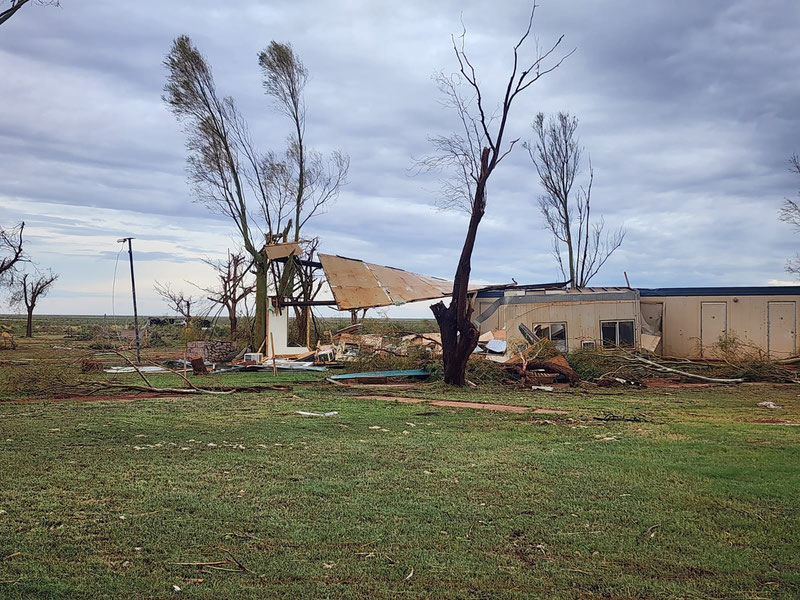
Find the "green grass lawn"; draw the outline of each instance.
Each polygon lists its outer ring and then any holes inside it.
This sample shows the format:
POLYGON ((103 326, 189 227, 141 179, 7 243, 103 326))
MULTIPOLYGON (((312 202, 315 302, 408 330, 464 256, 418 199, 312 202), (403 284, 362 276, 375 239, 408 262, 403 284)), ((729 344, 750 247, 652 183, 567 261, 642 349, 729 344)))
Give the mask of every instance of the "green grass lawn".
POLYGON ((293 391, 218 397, 137 400, 129 402, 0 404, 0 598, 18 598, 797 598, 800 588, 800 427, 763 423, 758 420, 800 421, 797 387, 749 386, 634 391, 620 394, 538 393, 485 389, 457 393, 435 384, 388 393, 566 409, 568 416, 511 414, 354 398, 354 391, 326 385, 295 387, 293 391), (609 413, 644 416, 649 422, 602 422, 592 418, 609 413), (340 412, 333 418, 301 417, 295 410, 340 412), (247 570, 232 563, 205 566, 176 564, 223 561, 233 555, 247 570), (784 406, 776 411, 754 406, 766 398, 784 406))

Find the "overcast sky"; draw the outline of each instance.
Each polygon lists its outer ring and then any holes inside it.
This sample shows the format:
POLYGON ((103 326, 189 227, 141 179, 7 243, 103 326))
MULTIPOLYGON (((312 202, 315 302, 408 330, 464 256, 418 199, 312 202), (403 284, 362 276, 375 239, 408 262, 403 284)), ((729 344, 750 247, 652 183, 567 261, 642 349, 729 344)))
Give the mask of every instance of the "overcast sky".
MULTIPOLYGON (((309 69, 307 142, 323 152, 338 148, 351 155, 350 182, 328 213, 310 222, 308 233, 321 236, 323 251, 451 279, 466 227, 466 215, 436 210, 437 177, 411 175, 412 159, 431 150, 427 138, 454 130, 454 116, 442 108, 432 74, 456 70, 449 34, 468 28, 467 48, 491 104, 498 99, 510 66, 511 48, 524 29, 529 11, 528 2, 439 1, 236 2, 178 1, 113 2, 62 0, 62 8, 28 5, 0 28, 0 173, 0 224, 26 221, 26 248, 38 263, 62 273, 56 288, 41 306, 42 313, 79 314, 130 313, 128 263, 120 262, 113 308, 111 294, 119 237, 133 235, 141 313, 162 315, 167 309, 153 292, 153 281, 208 283, 211 274, 200 258, 222 256, 235 238, 232 224, 193 201, 185 176, 184 135, 160 98, 165 79, 163 59, 176 35, 188 34, 210 61, 220 91, 235 98, 262 149, 283 149, 289 126, 264 97, 256 54, 272 40, 290 41, 309 69)), ((791 281, 783 267, 800 240, 777 217, 782 199, 796 196, 800 179, 788 172, 788 157, 800 148, 800 4, 795 0, 656 1, 542 0, 533 28, 542 47, 564 35, 563 51, 577 50, 558 70, 537 82, 514 106, 508 134, 528 140, 534 115, 565 110, 580 118, 580 139, 595 168, 593 208, 611 227, 625 226, 627 239, 592 284, 620 285, 627 270, 633 286, 764 285, 791 281)), ((518 147, 491 179, 487 209, 473 259, 473 279, 482 282, 540 282, 560 279, 536 200, 541 190, 526 151, 518 147)), ((425 306, 398 309, 394 314, 430 316, 425 306)))

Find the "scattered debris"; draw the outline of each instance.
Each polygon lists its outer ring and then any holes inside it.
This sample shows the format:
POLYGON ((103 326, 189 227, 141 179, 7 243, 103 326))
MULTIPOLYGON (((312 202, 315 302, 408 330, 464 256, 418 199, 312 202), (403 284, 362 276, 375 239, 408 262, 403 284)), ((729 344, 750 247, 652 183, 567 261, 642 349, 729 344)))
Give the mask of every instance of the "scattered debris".
POLYGON ((770 401, 765 401, 758 403, 757 406, 772 409, 779 409, 783 407, 781 405, 777 405, 770 401))
POLYGON ((634 415, 629 417, 616 415, 608 412, 605 416, 599 417, 595 416, 594 419, 595 420, 607 422, 622 422, 645 423, 650 423, 653 422, 643 417, 638 416, 634 415))
POLYGON ((294 411, 298 414, 306 416, 325 417, 332 417, 338 415, 338 411, 332 411, 324 413, 320 413, 303 411, 294 411))
POLYGON ((193 375, 204 375, 208 374, 208 370, 205 363, 204 359, 201 357, 192 357, 190 360, 193 372, 193 375))
POLYGON ((115 366, 104 369, 104 373, 115 374, 126 374, 138 372, 147 373, 160 373, 169 371, 167 368, 158 366, 141 366, 137 367, 129 366, 115 366))

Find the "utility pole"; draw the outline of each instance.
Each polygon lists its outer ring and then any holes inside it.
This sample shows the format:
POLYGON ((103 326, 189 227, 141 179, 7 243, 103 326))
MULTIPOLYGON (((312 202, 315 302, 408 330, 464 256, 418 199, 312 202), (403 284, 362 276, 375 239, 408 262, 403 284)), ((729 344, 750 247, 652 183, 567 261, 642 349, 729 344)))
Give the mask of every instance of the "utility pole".
POLYGON ((141 363, 140 348, 140 343, 136 297, 133 259, 132 246, 132 237, 128 237, 126 238, 122 238, 116 241, 124 244, 127 240, 128 246, 131 277, 131 282, 133 302, 134 320, 135 335, 137 364, 141 363))

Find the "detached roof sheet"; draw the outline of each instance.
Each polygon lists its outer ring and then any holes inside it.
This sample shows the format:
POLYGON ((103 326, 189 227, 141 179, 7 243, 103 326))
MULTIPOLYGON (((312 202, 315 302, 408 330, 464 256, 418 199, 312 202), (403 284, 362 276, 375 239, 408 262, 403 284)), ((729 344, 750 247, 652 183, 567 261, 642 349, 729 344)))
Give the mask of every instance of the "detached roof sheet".
POLYGON ((271 260, 285 258, 293 254, 301 255, 301 250, 298 242, 285 242, 283 243, 273 244, 264 246, 264 250, 267 256, 271 260))
POLYGON ((338 307, 342 310, 368 308, 404 304, 408 302, 433 299, 449 296, 452 291, 452 282, 443 279, 415 274, 400 269, 367 263, 361 260, 331 255, 319 254, 319 258, 338 307))

